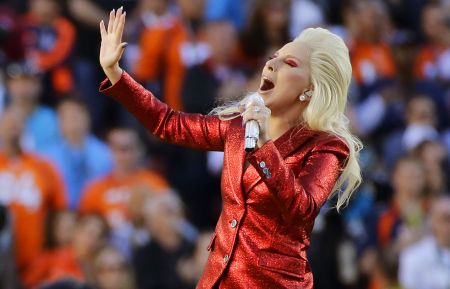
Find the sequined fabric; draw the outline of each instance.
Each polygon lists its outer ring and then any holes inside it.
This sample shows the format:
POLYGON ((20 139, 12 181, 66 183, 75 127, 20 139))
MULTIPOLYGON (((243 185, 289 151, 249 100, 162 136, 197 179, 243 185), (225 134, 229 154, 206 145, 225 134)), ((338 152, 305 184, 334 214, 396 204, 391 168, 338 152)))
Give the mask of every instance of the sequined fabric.
POLYGON ((166 141, 198 149, 224 151, 224 164, 221 182, 223 209, 208 248, 210 254, 201 279, 197 285, 197 289, 216 288, 224 289, 239 288, 251 289, 262 288, 313 288, 313 277, 307 260, 306 253, 314 220, 330 193, 340 173, 343 164, 348 156, 348 149, 344 142, 335 136, 322 132, 312 131, 302 125, 292 128, 275 141, 270 141, 260 148, 251 153, 244 153, 244 129, 239 118, 231 121, 220 121, 217 117, 182 113, 173 111, 132 79, 128 74, 124 73, 119 82, 111 87, 106 79, 101 85, 100 91, 114 98, 121 103, 143 123, 151 133, 166 141), (249 161, 249 166, 244 170, 244 162, 249 161))

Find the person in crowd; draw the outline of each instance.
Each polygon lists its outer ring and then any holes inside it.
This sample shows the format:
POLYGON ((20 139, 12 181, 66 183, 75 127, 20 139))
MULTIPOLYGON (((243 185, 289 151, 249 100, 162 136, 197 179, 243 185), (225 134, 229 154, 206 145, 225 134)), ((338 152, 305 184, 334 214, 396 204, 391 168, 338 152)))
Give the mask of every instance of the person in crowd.
POLYGON ((426 43, 421 47, 416 59, 415 72, 416 76, 422 79, 434 80, 448 83, 450 80, 450 71, 447 69, 450 64, 450 28, 448 24, 449 11, 445 9, 443 5, 438 1, 429 3, 423 8, 421 22, 422 32, 426 39, 426 43))
POLYGON ((20 142, 25 117, 23 112, 15 107, 9 107, 3 114, 0 120, 0 138, 1 142, 0 161, 0 203, 8 207, 12 214, 15 257, 18 271, 22 278, 34 258, 41 253, 44 247, 44 241, 46 217, 51 211, 60 210, 66 208, 66 197, 63 182, 59 172, 48 162, 38 155, 25 152, 21 149, 20 142))
POLYGON ((174 193, 147 198, 143 212, 144 225, 149 234, 149 241, 136 247, 133 253, 133 263, 136 274, 136 280, 139 289, 177 289, 192 288, 195 286, 188 286, 177 271, 182 258, 190 255, 193 250, 193 243, 188 236, 189 232, 183 230, 184 228, 183 223, 186 223, 181 201, 174 193))
POLYGON ((112 169, 107 175, 100 177, 93 181, 88 185, 83 193, 79 209, 81 213, 97 213, 105 217, 112 231, 113 243, 128 257, 130 253, 130 243, 133 230, 132 217, 132 213, 129 208, 132 197, 142 191, 149 195, 163 193, 170 189, 167 181, 159 174, 142 166, 140 161, 143 156, 143 147, 138 134, 134 129, 127 127, 116 127, 110 131, 107 138, 107 142, 112 151, 114 164, 112 169))
POLYGON ((387 136, 383 145, 383 158, 386 162, 388 168, 392 168, 393 164, 402 156, 412 151, 425 141, 438 141, 440 137, 437 126, 437 118, 435 105, 431 98, 425 95, 415 95, 405 103, 405 128, 397 130, 387 136))
POLYGON ((188 114, 174 111, 137 83, 118 64, 126 44, 121 41, 126 18, 121 7, 116 11, 111 11, 107 29, 104 22, 100 23, 102 42, 99 60, 108 78, 100 86, 101 91, 110 95, 119 101, 143 123, 151 133, 163 140, 193 148, 225 152, 222 185, 223 208, 213 237, 210 256, 197 288, 208 288, 313 287, 313 279, 306 256, 313 224, 320 209, 336 189, 346 184, 338 195, 337 204, 338 209, 347 203, 352 193, 361 181, 358 157, 362 143, 348 131, 348 118, 344 114, 351 77, 351 67, 348 48, 340 37, 322 28, 304 30, 296 39, 277 50, 266 63, 261 75, 260 97, 248 97, 237 103, 217 109, 215 115, 188 114), (243 125, 249 120, 255 120, 260 128, 259 140, 245 141, 243 125))
POLYGON ((207 261, 208 255, 208 251, 204 249, 209 247, 213 232, 209 231, 204 231, 199 234, 195 243, 194 251, 191 256, 183 258, 178 261, 177 267, 177 271, 179 275, 184 281, 187 284, 191 284, 195 285, 200 279, 205 265, 207 261))
POLYGON ((136 288, 134 282, 134 275, 131 266, 123 255, 115 247, 109 246, 104 246, 98 251, 94 260, 94 272, 96 288, 103 289, 132 289, 136 288))
POLYGON ((98 135, 103 134, 113 121, 127 119, 127 117, 120 108, 107 98, 99 97, 97 90, 97 83, 101 80, 102 72, 96 63, 98 58, 98 51, 99 47, 98 43, 92 40, 99 39, 98 30, 98 21, 107 16, 107 12, 115 7, 123 6, 129 10, 134 10, 138 0, 67 0, 67 15, 76 28, 77 40, 72 54, 75 61, 70 64, 73 69, 75 88, 80 97, 88 106, 92 122, 92 130, 98 135))
POLYGON ((426 140, 419 144, 413 152, 422 162, 425 167, 428 191, 428 195, 427 196, 430 202, 441 195, 449 192, 449 179, 445 176, 449 176, 450 169, 448 159, 449 153, 444 146, 439 140, 426 140))
POLYGON ((434 200, 430 210, 430 227, 431 231, 422 239, 415 244, 402 250, 399 263, 399 279, 404 288, 413 289, 429 289, 427 288, 442 289, 450 287, 450 275, 448 272, 450 265, 450 197, 447 195, 442 195, 434 200))
POLYGON ((34 288, 43 284, 56 281, 67 278, 71 278, 81 282, 86 282, 90 284, 95 284, 94 261, 97 251, 107 242, 108 232, 108 228, 106 222, 101 216, 94 214, 88 214, 79 217, 73 229, 72 237, 66 245, 62 244, 49 251, 42 255, 33 262, 31 267, 26 276, 25 281, 26 288, 34 288))
POLYGON ((24 30, 25 58, 34 68, 44 73, 46 97, 45 101, 51 104, 55 102, 55 95, 63 95, 72 91, 74 87, 72 71, 70 65, 70 57, 76 41, 76 33, 74 25, 62 15, 62 4, 57 0, 28 0, 29 11, 21 18, 21 24, 24 30))
POLYGON ((385 208, 375 208, 374 212, 368 217, 366 228, 366 232, 367 238, 366 243, 361 250, 360 264, 362 272, 368 275, 370 279, 371 286, 376 286, 378 283, 376 272, 377 251, 381 252, 388 248, 394 253, 398 254, 403 249, 419 240, 425 234, 426 202, 426 182, 425 169, 422 163, 416 158, 405 156, 397 161, 393 170, 391 180, 393 189, 393 193, 390 204, 385 208))
POLYGON ((26 117, 24 125, 24 133, 22 143, 27 150, 40 152, 55 142, 59 138, 57 123, 57 118, 53 109, 40 103, 40 97, 42 92, 42 75, 31 66, 23 62, 12 62, 6 68, 6 85, 9 103, 10 106, 17 107, 25 113, 26 117))
POLYGON ((353 0, 348 2, 344 12, 345 25, 348 31, 348 40, 353 70, 353 75, 358 84, 362 86, 369 86, 374 85, 380 81, 392 78, 395 74, 395 68, 390 48, 386 42, 386 38, 390 32, 390 19, 383 1, 361 0, 353 0))
POLYGON ((203 38, 204 10, 204 0, 178 0, 177 3, 180 11, 179 15, 174 15, 169 9, 169 1, 165 0, 151 1, 143 0, 143 5, 148 13, 141 15, 145 26, 139 41, 140 56, 137 61, 135 66, 132 70, 135 76, 142 81, 156 83, 160 89, 157 94, 170 106, 178 110, 183 110, 183 105, 181 95, 183 81, 185 77, 186 69, 194 65, 201 64, 209 57, 210 53, 208 47, 204 42, 203 38))
POLYGON ((111 153, 106 144, 101 141, 90 132, 90 116, 87 106, 80 99, 73 97, 62 99, 59 103, 57 109, 60 133, 61 137, 54 143, 43 151, 43 154, 56 164, 63 175, 68 194, 69 207, 75 210, 78 208, 82 192, 86 184, 103 175, 110 171, 112 166, 112 158, 111 153))
POLYGON ((285 0, 280 1, 260 0, 255 0, 253 7, 250 11, 246 25, 243 28, 239 39, 240 47, 238 51, 238 60, 244 71, 251 76, 259 71, 263 67, 267 57, 270 57, 278 48, 287 43, 290 39, 289 35, 290 15, 290 2, 285 0))

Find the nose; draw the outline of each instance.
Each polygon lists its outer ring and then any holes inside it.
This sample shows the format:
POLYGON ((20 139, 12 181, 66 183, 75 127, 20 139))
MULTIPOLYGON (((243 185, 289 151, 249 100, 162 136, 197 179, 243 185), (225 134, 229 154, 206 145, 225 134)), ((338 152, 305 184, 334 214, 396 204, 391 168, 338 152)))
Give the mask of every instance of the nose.
POLYGON ((276 71, 276 67, 275 58, 273 58, 269 59, 266 63, 267 69, 272 72, 275 72, 276 71))

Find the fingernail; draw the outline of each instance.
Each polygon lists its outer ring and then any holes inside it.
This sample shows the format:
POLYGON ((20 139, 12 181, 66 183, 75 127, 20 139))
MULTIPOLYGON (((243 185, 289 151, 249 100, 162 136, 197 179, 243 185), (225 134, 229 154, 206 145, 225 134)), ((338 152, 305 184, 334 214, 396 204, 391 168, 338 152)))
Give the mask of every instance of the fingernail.
POLYGON ((123 48, 124 46, 124 48, 128 46, 128 43, 124 43, 123 48))
POLYGON ((125 16, 126 15, 126 11, 122 14, 125 16))

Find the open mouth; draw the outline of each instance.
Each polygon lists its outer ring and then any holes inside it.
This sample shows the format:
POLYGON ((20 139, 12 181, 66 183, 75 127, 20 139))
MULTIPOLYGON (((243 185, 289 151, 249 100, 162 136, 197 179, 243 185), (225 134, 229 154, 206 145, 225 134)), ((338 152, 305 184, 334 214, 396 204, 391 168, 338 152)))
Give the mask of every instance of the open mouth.
POLYGON ((263 82, 260 88, 261 91, 263 92, 273 89, 275 85, 272 81, 265 77, 263 78, 263 82))

